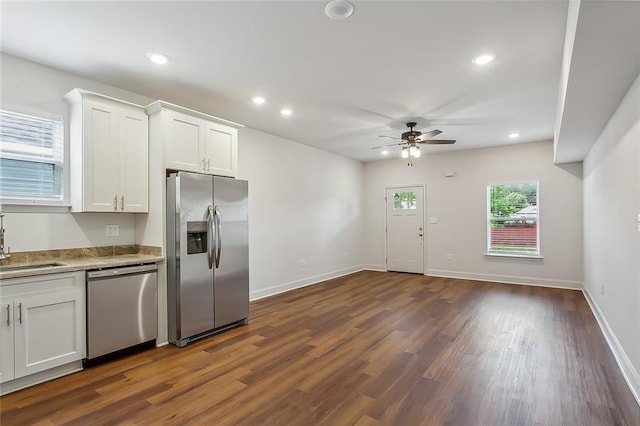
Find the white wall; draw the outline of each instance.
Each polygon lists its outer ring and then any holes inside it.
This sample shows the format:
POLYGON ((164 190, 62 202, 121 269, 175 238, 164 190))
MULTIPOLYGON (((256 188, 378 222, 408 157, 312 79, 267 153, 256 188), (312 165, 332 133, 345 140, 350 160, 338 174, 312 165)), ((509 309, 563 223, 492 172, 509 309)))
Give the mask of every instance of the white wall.
MULTIPOLYGON (((71 214, 59 208, 50 209, 24 208, 4 206, 6 213, 5 221, 6 243, 14 251, 24 251, 131 244, 135 244, 135 217, 131 214, 93 213, 77 213, 71 214), (120 224, 120 235, 116 237, 106 237, 106 224, 120 224)), ((65 121, 65 137, 68 142, 69 128, 69 106, 61 97, 76 86, 136 103, 147 104, 151 99, 94 81, 7 55, 2 54, 0 65, 1 79, 0 86, 2 107, 27 113, 51 115, 63 117, 65 121)))
POLYGON ((584 161, 584 271, 585 287, 591 302, 596 306, 596 310, 605 324, 605 333, 609 339, 639 402, 640 400, 640 302, 640 234, 639 230, 640 210, 640 76, 638 76, 616 111, 612 116, 584 161))
POLYGON ((249 216, 251 295, 252 299, 261 297, 357 270, 361 265, 363 168, 361 163, 245 127, 239 133, 239 178, 249 180, 249 216), (300 258, 306 260, 306 266, 299 267, 300 258))
POLYGON ((381 269, 385 269, 385 212, 384 189, 386 185, 427 183, 427 217, 438 217, 438 224, 426 224, 426 273, 432 275, 577 288, 582 288, 582 204, 581 163, 556 166, 552 163, 553 149, 550 141, 501 147, 427 155, 416 161, 413 167, 408 167, 406 161, 397 158, 365 164, 365 264, 381 269), (499 258, 486 256, 486 188, 490 183, 539 180, 540 231, 542 259, 499 258), (443 175, 444 171, 456 171, 456 177, 446 179, 443 175), (452 260, 447 260, 447 253, 452 254, 452 260))

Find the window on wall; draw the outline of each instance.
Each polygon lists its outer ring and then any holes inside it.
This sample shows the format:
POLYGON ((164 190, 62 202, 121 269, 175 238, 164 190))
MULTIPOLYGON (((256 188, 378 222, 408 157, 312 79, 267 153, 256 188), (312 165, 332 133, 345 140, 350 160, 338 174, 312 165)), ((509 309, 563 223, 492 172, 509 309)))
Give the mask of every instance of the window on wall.
POLYGON ((63 200, 64 177, 63 173, 64 161, 64 145, 63 122, 4 110, 0 110, 0 198, 5 202, 43 204, 61 204, 63 200))
POLYGON ((539 182, 524 182, 522 183, 491 185, 487 186, 487 250, 488 254, 524 256, 540 256, 539 231, 539 182))
POLYGON ((416 209, 416 192, 394 192, 393 197, 393 210, 412 210, 416 209))

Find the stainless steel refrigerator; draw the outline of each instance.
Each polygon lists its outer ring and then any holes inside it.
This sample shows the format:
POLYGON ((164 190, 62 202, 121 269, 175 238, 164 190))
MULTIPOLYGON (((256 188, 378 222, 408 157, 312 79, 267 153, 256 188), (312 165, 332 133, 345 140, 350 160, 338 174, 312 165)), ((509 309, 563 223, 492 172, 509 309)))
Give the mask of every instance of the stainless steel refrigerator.
POLYGON ((178 171, 167 178, 167 273, 169 342, 181 347, 192 341, 237 325, 246 324, 249 312, 248 216, 248 183, 243 180, 178 171))

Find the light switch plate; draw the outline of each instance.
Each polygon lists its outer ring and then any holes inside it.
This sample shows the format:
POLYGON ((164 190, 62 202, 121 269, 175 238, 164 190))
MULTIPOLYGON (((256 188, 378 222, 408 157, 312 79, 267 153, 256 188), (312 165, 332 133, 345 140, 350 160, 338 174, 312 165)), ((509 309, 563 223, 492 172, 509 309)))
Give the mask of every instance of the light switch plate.
POLYGON ((106 236, 119 236, 119 225, 106 225, 106 236))

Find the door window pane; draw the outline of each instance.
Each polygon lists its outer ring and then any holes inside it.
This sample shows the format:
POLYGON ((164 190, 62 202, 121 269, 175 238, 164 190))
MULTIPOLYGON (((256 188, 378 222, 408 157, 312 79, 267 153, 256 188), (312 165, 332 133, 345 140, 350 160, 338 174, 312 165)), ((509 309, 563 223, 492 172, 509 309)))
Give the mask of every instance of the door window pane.
POLYGON ((396 210, 416 210, 416 192, 394 192, 393 209, 396 210))

